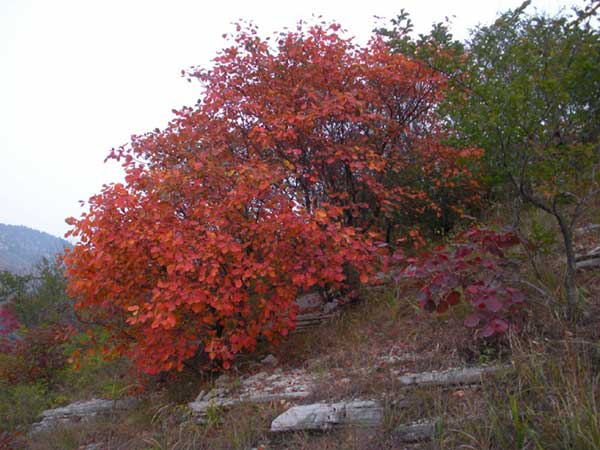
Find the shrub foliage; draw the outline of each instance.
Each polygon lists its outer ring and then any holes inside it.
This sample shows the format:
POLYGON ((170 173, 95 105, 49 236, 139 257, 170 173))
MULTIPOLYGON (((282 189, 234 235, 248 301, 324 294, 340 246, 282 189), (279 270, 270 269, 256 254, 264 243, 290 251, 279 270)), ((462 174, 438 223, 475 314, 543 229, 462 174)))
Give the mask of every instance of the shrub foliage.
POLYGON ((444 313, 451 307, 465 302, 472 307, 464 322, 466 327, 475 329, 478 336, 487 337, 505 333, 511 324, 515 323, 514 319, 525 300, 525 295, 521 290, 512 286, 506 268, 509 262, 505 254, 506 250, 519 244, 519 240, 515 234, 510 232, 498 232, 488 229, 475 227, 459 235, 451 244, 438 247, 431 251, 423 252, 417 257, 407 259, 409 264, 401 273, 402 278, 406 277, 416 279, 420 286, 418 297, 421 307, 430 312, 444 313))
POLYGON ((440 226, 441 217, 460 217, 477 198, 477 183, 464 161, 476 161, 480 153, 474 149, 457 150, 441 145, 442 134, 435 108, 444 95, 446 80, 442 75, 401 54, 394 54, 378 37, 362 48, 341 36, 338 25, 304 27, 301 23, 296 31, 275 36, 275 42, 260 38, 253 27, 239 28, 230 45, 215 58, 212 70, 192 69, 187 75, 200 81, 204 89, 197 106, 182 108, 167 128, 133 138, 131 144, 112 151, 109 157, 121 161, 126 171, 126 182, 108 185, 89 201, 89 212, 69 222, 80 241, 66 257, 71 294, 79 299, 78 309, 112 330, 118 350, 132 355, 142 369, 150 373, 180 368, 194 356, 205 364, 220 362, 227 367, 236 353, 253 348, 259 338, 276 339, 294 328, 296 294, 314 288, 343 289, 349 273, 358 273, 365 283, 380 257, 377 242, 418 241, 423 232, 440 226))

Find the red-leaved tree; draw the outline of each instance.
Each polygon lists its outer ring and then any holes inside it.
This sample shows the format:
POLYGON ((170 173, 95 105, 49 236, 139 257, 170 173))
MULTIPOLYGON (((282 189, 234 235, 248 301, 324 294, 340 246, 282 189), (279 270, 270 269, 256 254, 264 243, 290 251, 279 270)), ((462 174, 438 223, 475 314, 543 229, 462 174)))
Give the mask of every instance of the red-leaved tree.
POLYGON ((443 146, 435 110, 445 90, 444 77, 399 54, 392 54, 379 38, 362 48, 340 35, 336 24, 297 30, 275 38, 275 42, 259 38, 254 28, 239 29, 230 46, 218 55, 211 70, 192 69, 187 75, 201 81, 204 90, 197 106, 182 108, 166 129, 134 137, 129 145, 113 151, 109 157, 121 161, 126 172, 125 183, 108 185, 89 201, 89 211, 77 219, 68 219, 79 242, 66 257, 71 294, 78 299, 77 307, 113 331, 117 350, 129 353, 148 374, 178 368, 196 355, 228 367, 236 353, 254 348, 258 338, 275 339, 294 328, 296 309, 293 301, 299 293, 316 287, 342 289, 353 272, 365 283, 380 259, 376 241, 419 240, 421 224, 430 224, 448 206, 457 216, 477 198, 477 183, 464 162, 478 159, 478 150, 457 151, 443 146), (452 199, 451 206, 439 204, 441 199, 452 199))

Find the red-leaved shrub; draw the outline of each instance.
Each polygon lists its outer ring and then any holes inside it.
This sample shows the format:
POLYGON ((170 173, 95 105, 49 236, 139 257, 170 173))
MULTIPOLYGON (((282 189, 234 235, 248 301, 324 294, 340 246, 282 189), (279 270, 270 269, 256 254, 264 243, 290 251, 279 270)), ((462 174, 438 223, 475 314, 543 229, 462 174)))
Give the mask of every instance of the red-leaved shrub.
POLYGON ((33 382, 41 380, 51 381, 58 371, 66 366, 67 360, 62 345, 67 337, 56 327, 39 327, 39 328, 24 330, 20 339, 15 342, 2 360, 0 367, 0 378, 10 383, 33 382))
POLYGON ((442 214, 438 198, 453 198, 451 208, 457 216, 478 197, 478 184, 464 161, 476 161, 481 153, 475 149, 458 150, 441 145, 443 135, 436 109, 447 85, 443 75, 406 56, 392 52, 380 38, 361 48, 338 33, 338 24, 287 32, 272 43, 258 37, 254 28, 241 30, 215 59, 212 70, 193 70, 187 75, 202 82, 203 92, 197 106, 183 108, 165 130, 134 137, 130 145, 114 150, 109 157, 121 161, 126 172, 125 183, 108 185, 89 201, 89 212, 69 221, 79 241, 66 257, 70 294, 79 300, 76 307, 110 329, 118 350, 133 357, 139 367, 149 373, 182 368, 185 361, 201 354, 206 364, 220 363, 227 369, 236 353, 253 349, 260 338, 274 340, 295 328, 295 298, 300 292, 319 287, 325 289, 343 289, 351 272, 366 283, 379 258, 376 240, 420 239, 421 221, 442 214))
POLYGON ((519 240, 515 234, 510 232, 497 232, 489 229, 476 227, 458 236, 452 244, 438 247, 431 251, 427 251, 414 258, 407 258, 408 265, 399 276, 416 279, 420 286, 418 296, 421 307, 430 312, 445 313, 450 307, 465 301, 474 308, 464 321, 465 326, 475 329, 478 336, 487 337, 506 332, 511 324, 511 318, 515 317, 525 300, 524 293, 511 285, 506 267, 509 262, 505 255, 505 250, 519 244, 519 240))

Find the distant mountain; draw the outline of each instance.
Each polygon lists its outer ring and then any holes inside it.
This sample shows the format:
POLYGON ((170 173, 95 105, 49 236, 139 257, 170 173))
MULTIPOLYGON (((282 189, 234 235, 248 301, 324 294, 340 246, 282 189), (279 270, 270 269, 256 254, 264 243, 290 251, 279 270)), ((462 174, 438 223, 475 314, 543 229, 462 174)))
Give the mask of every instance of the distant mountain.
POLYGON ((51 260, 58 253, 63 251, 65 247, 70 247, 68 241, 51 235, 47 233, 36 230, 23 226, 8 225, 0 223, 0 270, 6 270, 15 273, 21 274, 29 272, 38 263, 45 257, 51 260))

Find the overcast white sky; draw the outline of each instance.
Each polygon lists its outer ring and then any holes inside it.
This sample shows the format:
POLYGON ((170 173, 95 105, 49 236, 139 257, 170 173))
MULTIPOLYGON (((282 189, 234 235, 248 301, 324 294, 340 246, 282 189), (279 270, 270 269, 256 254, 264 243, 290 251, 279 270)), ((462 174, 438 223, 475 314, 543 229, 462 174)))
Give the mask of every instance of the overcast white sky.
MULTIPOLYGON (((24 225, 62 236, 68 228, 63 219, 82 213, 77 200, 85 200, 100 190, 102 184, 119 179, 120 167, 114 163, 102 163, 110 149, 127 142, 130 135, 164 127, 172 115, 171 109, 194 104, 198 96, 198 86, 181 78, 180 71, 193 65, 209 65, 212 57, 225 44, 220 35, 233 30, 231 23, 241 18, 253 20, 265 34, 293 25, 300 19, 310 19, 313 14, 337 21, 361 42, 366 42, 375 23, 373 16, 394 17, 403 7, 410 12, 417 31, 425 32, 431 24, 453 16, 453 30, 458 37, 465 38, 468 29, 494 19, 498 12, 518 6, 522 0, 397 0, 336 1, 318 0, 285 1, 117 0, 0 0, 0 178, 0 223, 24 225)), ((585 0, 533 0, 534 7, 551 12, 575 4, 584 4, 585 0)))

